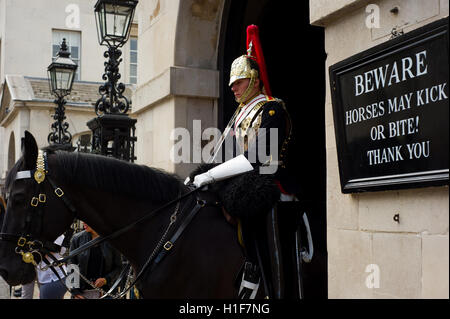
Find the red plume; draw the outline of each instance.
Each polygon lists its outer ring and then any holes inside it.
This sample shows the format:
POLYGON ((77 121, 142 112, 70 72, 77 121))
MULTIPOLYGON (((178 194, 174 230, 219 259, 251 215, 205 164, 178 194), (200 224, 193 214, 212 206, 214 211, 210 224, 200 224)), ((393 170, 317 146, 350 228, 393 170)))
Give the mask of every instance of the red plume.
POLYGON ((247 49, 249 49, 250 41, 252 44, 252 51, 247 55, 251 55, 254 59, 256 56, 256 62, 258 63, 260 70, 260 78, 263 83, 267 96, 271 96, 271 92, 268 78, 266 66, 262 48, 259 37, 259 28, 255 25, 249 25, 247 28, 247 49))

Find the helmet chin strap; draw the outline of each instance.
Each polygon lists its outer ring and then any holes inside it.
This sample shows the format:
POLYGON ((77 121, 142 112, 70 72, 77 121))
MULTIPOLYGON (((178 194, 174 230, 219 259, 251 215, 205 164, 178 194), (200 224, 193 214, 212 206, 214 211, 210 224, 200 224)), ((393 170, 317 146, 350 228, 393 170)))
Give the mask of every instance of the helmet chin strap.
POLYGON ((248 87, 247 88, 241 96, 241 97, 235 100, 239 103, 243 103, 247 101, 249 99, 250 95, 252 92, 253 91, 255 82, 258 75, 257 71, 252 69, 251 72, 250 70, 251 75, 248 87))

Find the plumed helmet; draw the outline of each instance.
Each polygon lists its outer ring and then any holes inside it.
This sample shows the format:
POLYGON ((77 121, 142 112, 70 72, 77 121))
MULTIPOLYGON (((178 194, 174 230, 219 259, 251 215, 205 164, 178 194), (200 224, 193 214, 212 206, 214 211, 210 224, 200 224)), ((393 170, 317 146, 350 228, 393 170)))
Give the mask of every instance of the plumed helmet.
POLYGON ((271 94, 264 57, 259 37, 259 28, 255 25, 249 25, 247 28, 247 54, 239 57, 234 60, 231 67, 229 86, 231 86, 236 80, 248 78, 250 79, 250 83, 249 88, 253 84, 256 78, 260 78, 263 84, 265 93, 270 96, 271 94), (256 64, 260 71, 253 67, 256 64))
POLYGON ((258 72, 256 69, 252 69, 250 61, 250 57, 246 55, 242 55, 234 60, 231 67, 229 86, 231 86, 236 80, 250 78, 248 79, 256 78, 259 76, 258 72))

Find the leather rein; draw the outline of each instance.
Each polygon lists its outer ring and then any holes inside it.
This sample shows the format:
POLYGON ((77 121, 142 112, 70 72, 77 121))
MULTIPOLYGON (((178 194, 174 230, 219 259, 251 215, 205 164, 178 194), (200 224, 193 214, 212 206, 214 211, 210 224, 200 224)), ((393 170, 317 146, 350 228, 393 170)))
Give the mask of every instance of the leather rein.
MULTIPOLYGON (((66 275, 62 267, 66 262, 75 256, 103 242, 117 237, 130 230, 135 226, 145 220, 152 217, 157 213, 175 204, 177 204, 173 214, 170 217, 170 221, 163 235, 145 263, 131 284, 119 295, 113 297, 121 298, 137 283, 147 269, 153 271, 160 262, 171 250, 177 240, 200 209, 211 203, 196 196, 195 205, 175 231, 168 241, 166 238, 170 230, 177 219, 181 200, 186 198, 202 189, 198 188, 192 189, 184 194, 145 215, 134 222, 104 237, 100 236, 76 249, 61 259, 56 259, 50 252, 59 252, 62 246, 66 246, 66 240, 70 240, 71 234, 66 235, 62 245, 58 245, 47 240, 37 239, 31 234, 33 221, 37 219, 37 231, 40 233, 42 226, 43 207, 47 200, 47 196, 43 190, 43 182, 48 181, 53 189, 54 193, 58 198, 62 199, 65 205, 75 217, 76 215, 76 210, 67 196, 61 188, 56 185, 49 174, 47 156, 46 152, 39 150, 37 160, 36 169, 17 172, 15 180, 22 179, 34 178, 37 184, 37 195, 32 197, 30 204, 31 208, 26 217, 24 229, 21 234, 0 233, 0 241, 7 241, 16 243, 15 253, 22 255, 22 261, 37 266, 35 259, 33 254, 37 254, 57 276, 60 281, 62 280, 54 267, 60 267, 66 275), (54 260, 50 262, 43 255, 47 255, 54 260)), ((128 267, 125 267, 117 280, 106 294, 101 297, 103 298, 111 294, 114 289, 122 279, 128 267)), ((66 285, 62 282, 68 291, 69 290, 66 285)), ((218 205, 216 201, 213 205, 218 205)), ((189 202, 184 205, 188 206, 189 202)))

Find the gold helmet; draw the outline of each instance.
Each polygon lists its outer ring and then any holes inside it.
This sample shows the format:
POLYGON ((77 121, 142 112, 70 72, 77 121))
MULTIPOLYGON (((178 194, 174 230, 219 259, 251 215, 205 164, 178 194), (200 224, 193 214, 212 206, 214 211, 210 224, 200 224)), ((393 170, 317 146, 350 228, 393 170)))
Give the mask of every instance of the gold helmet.
POLYGON ((245 101, 249 96, 256 80, 259 77, 258 70, 251 67, 250 58, 252 57, 248 55, 242 55, 233 61, 231 68, 229 86, 230 86, 236 81, 240 79, 244 79, 249 78, 250 80, 249 84, 246 90, 242 95, 237 101, 237 102, 241 103, 245 101))
POLYGON ((258 76, 258 71, 254 69, 252 69, 249 58, 251 58, 247 55, 242 55, 234 60, 231 67, 229 86, 231 86, 236 80, 241 79, 256 77, 258 76))
POLYGON ((262 81, 263 87, 263 92, 268 95, 271 95, 267 73, 261 45, 259 38, 259 28, 255 25, 249 25, 247 28, 247 55, 243 55, 234 60, 231 67, 229 86, 231 86, 236 80, 241 79, 249 78, 250 82, 247 89, 238 100, 237 102, 241 103, 245 101, 249 96, 256 80, 258 77, 262 81), (256 63, 251 63, 252 59, 256 63), (255 64, 258 69, 255 69, 255 64))

